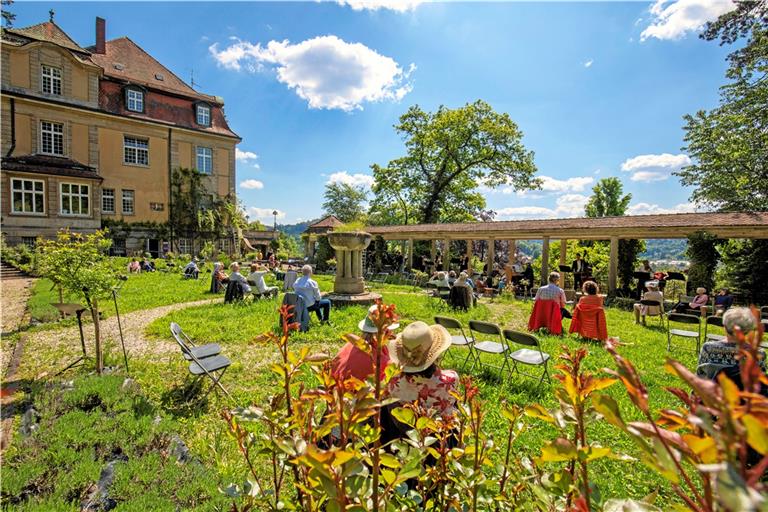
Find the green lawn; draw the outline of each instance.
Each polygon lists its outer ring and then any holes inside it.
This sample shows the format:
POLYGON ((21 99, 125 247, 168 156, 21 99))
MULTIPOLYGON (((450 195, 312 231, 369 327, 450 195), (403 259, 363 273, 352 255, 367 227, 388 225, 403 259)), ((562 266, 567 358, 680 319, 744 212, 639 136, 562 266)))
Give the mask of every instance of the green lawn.
MULTIPOLYGON (((235 362, 222 380, 240 404, 260 403, 278 391, 275 378, 268 366, 277 359, 276 349, 253 342, 256 335, 276 327, 278 300, 227 306, 221 302, 174 311, 148 325, 146 331, 158 344, 170 342, 169 323, 175 320, 197 343, 216 342, 223 344, 225 354, 235 362)), ((144 392, 166 414, 175 420, 177 429, 193 451, 215 468, 223 481, 241 478, 241 461, 217 413, 228 403, 211 395, 207 403, 190 404, 178 399, 187 373, 186 366, 177 350, 162 356, 132 354, 131 370, 144 392)), ((665 386, 680 385, 662 369, 667 356, 665 332, 660 328, 635 326, 631 313, 609 308, 607 312, 609 333, 622 339, 621 353, 636 365, 649 389, 652 406, 656 410, 676 405, 672 396, 664 390, 665 386)), ((454 316, 466 324, 469 319, 492 320, 508 328, 525 330, 532 302, 511 300, 484 301, 469 313, 452 314, 419 291, 405 286, 377 285, 385 302, 396 304, 402 326, 416 320, 431 321, 436 314, 454 316)), ((475 377, 488 410, 485 429, 498 438, 506 430, 499 404, 506 401, 522 405, 540 403, 548 407, 555 405, 551 384, 536 392, 532 381, 506 377, 501 380, 476 368, 471 372, 475 377)), ((639 463, 607 460, 593 465, 594 480, 606 496, 640 498, 657 490, 660 495, 657 505, 673 499, 666 484, 639 463)), ((179 301, 188 301, 206 297, 207 279, 197 282, 183 281, 176 276, 152 274, 131 277, 122 293, 128 311, 179 301), (164 283, 163 292, 156 294, 158 281, 164 283)), ((359 306, 332 310, 330 325, 319 325, 313 314, 310 332, 296 334, 291 342, 294 347, 309 346, 312 351, 333 354, 341 345, 340 334, 357 331, 357 323, 365 315, 365 308, 359 306)), ((597 372, 613 364, 600 345, 568 336, 541 335, 543 350, 553 355, 554 364, 564 345, 573 348, 585 346, 591 350, 585 366, 597 372)), ((605 422, 597 422, 589 426, 589 434, 596 441, 630 454, 636 453, 630 440, 605 422)), ((543 442, 552 436, 553 431, 543 423, 532 421, 529 429, 517 443, 518 454, 536 454, 543 442)), ((622 388, 617 385, 607 390, 618 402, 626 419, 639 419, 622 388)), ((448 353, 444 366, 456 368, 463 359, 465 352, 448 353)), ((694 353, 677 350, 673 355, 691 368, 695 365, 694 353)), ((43 369, 37 366, 22 363, 21 373, 36 375, 43 369)), ((330 290, 332 277, 317 276, 322 290, 330 290)), ((303 382, 312 383, 312 375, 303 375, 303 382)), ((44 352, 46 347, 34 347, 44 352)))

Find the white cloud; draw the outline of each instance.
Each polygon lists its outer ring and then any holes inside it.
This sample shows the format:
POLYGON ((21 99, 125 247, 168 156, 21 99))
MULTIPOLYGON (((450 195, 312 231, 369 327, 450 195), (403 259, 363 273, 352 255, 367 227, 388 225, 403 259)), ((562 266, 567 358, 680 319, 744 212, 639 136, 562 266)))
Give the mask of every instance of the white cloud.
POLYGON ((590 197, 580 194, 565 194, 558 197, 555 211, 558 217, 580 217, 585 215, 585 207, 590 197))
POLYGON ((331 174, 328 178, 327 183, 345 183, 354 186, 363 186, 369 189, 374 184, 374 180, 373 176, 360 173, 350 174, 345 171, 340 171, 331 174))
POLYGON ((579 192, 583 191, 594 182, 594 177, 580 177, 580 176, 569 178, 565 180, 561 180, 547 176, 540 176, 541 185, 541 189, 532 191, 524 190, 517 191, 512 187, 506 187, 500 190, 503 194, 509 194, 516 193, 517 197, 538 198, 542 197, 541 192, 548 193, 579 192))
POLYGON ((367 9, 370 10, 388 9, 398 12, 405 12, 411 10, 415 10, 425 0, 336 0, 337 3, 343 6, 348 5, 354 10, 358 11, 367 9))
POLYGON ((629 206, 627 213, 630 215, 666 214, 681 213, 691 213, 697 210, 696 206, 692 203, 681 203, 669 208, 662 207, 657 204, 651 204, 643 202, 629 206))
POLYGON ((251 219, 268 220, 274 220, 273 212, 277 210, 277 218, 282 219, 286 217, 286 213, 280 210, 269 208, 247 207, 246 210, 247 215, 249 215, 251 219))
POLYGON ((555 217, 554 210, 545 207, 531 206, 524 206, 520 207, 509 207, 496 210, 497 215, 496 220, 511 220, 529 218, 550 218, 555 217))
POLYGON ((256 153, 248 151, 243 151, 236 147, 236 159, 242 161, 246 162, 255 160, 259 157, 256 153))
POLYGON ((665 173, 661 172, 653 171, 639 171, 632 174, 630 178, 631 181, 640 182, 650 182, 663 181, 668 179, 669 175, 665 173))
POLYGON ((264 188, 263 182, 253 179, 249 179, 243 181, 239 183, 240 188, 247 189, 259 189, 259 190, 264 188))
POLYGON ((593 59, 589 59, 583 63, 583 66, 586 68, 590 68, 593 64, 594 60, 593 59))
POLYGON ((502 208, 496 211, 498 220, 533 219, 566 218, 584 216, 584 208, 590 197, 580 194, 564 194, 557 198, 554 208, 550 208, 539 206, 526 206, 502 208))
POLYGON ((734 9, 736 4, 731 0, 678 0, 672 4, 665 0, 657 0, 650 9, 652 21, 650 25, 644 29, 641 35, 641 42, 651 38, 656 38, 660 40, 671 40, 683 38, 688 32, 699 31, 707 22, 716 20, 719 16, 734 9))
POLYGON ((679 154, 675 155, 667 153, 661 154, 653 154, 639 155, 624 161, 621 166, 621 171, 633 173, 629 180, 637 182, 649 182, 662 181, 668 179, 671 173, 691 164, 691 160, 686 154, 679 154))
POLYGON ((288 41, 271 41, 264 46, 239 40, 220 51, 217 43, 212 45, 208 49, 220 66, 239 71, 244 68, 251 72, 262 71, 266 65, 276 69, 277 79, 295 91, 297 95, 308 102, 310 108, 351 110, 361 109, 364 102, 391 101, 400 101, 412 88, 408 78, 415 67, 412 63, 406 72, 394 59, 382 55, 360 43, 348 43, 333 35, 327 35, 292 44, 288 41))

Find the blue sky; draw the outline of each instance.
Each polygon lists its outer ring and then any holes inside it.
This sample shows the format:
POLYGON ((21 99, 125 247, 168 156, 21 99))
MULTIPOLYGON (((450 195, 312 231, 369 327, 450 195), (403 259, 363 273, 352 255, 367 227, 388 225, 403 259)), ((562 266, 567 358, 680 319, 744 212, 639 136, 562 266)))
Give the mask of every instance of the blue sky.
POLYGON ((680 0, 676 2, 508 3, 422 3, 417 0, 373 0, 363 5, 356 0, 336 2, 246 3, 195 2, 179 3, 14 3, 18 28, 48 19, 48 9, 55 8, 55 21, 82 46, 94 43, 94 16, 107 18, 107 39, 127 35, 183 79, 193 78, 200 91, 224 97, 229 124, 242 138, 237 166, 238 193, 251 217, 271 222, 271 210, 278 209, 281 224, 320 216, 324 184, 332 179, 370 185, 370 164, 384 164, 403 153, 404 146, 392 127, 411 104, 432 110, 442 104, 453 107, 482 98, 499 111, 508 112, 524 133, 524 143, 532 151, 546 190, 520 194, 505 187, 485 191, 489 207, 499 212, 498 219, 579 216, 596 180, 616 175, 633 196, 631 214, 692 210, 689 194, 670 173, 689 161, 683 151, 682 115, 716 106, 729 49, 698 39, 698 27, 729 8, 730 0, 680 0))

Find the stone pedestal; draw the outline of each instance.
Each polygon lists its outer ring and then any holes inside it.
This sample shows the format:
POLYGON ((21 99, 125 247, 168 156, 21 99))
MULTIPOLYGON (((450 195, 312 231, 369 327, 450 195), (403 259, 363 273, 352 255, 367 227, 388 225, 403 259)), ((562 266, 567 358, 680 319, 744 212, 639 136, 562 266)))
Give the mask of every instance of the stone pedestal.
POLYGON ((380 295, 366 292, 363 274, 362 252, 371 242, 371 235, 364 232, 333 232, 328 234, 328 241, 335 250, 336 254, 336 276, 334 284, 334 292, 327 297, 336 305, 365 304, 372 304, 380 295))

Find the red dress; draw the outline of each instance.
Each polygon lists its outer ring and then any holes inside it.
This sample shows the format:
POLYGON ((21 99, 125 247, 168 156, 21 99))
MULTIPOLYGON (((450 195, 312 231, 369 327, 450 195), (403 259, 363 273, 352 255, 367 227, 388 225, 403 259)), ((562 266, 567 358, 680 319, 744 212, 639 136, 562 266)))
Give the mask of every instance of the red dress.
MULTIPOLYGON (((335 379, 345 380, 350 377, 354 377, 359 380, 363 381, 370 377, 375 371, 373 358, 366 352, 361 350, 351 343, 346 343, 339 352, 332 362, 332 373, 335 379)), ((387 347, 386 346, 381 349, 380 370, 380 379, 384 379, 386 366, 390 363, 387 347)))
POLYGON ((580 335, 585 338, 604 341, 608 338, 606 321, 602 298, 596 295, 587 295, 582 297, 574 310, 569 332, 572 333, 576 332, 580 335))
POLYGON ((562 334, 562 316, 559 302, 554 300, 540 300, 535 300, 533 309, 529 320, 528 327, 528 331, 534 331, 544 327, 553 334, 559 335, 562 334))

